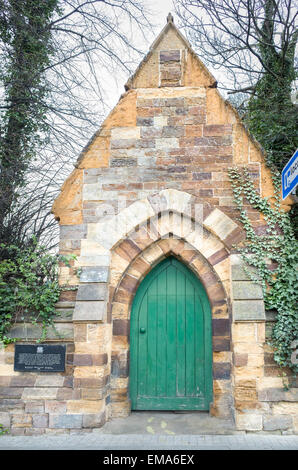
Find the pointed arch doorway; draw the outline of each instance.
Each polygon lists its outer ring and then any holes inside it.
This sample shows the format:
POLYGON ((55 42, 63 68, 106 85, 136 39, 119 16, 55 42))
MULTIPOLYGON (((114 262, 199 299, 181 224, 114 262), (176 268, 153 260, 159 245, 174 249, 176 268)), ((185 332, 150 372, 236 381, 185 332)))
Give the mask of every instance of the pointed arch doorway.
POLYGON ((209 301, 204 288, 195 275, 183 264, 171 256, 160 263, 149 273, 139 286, 133 302, 131 314, 130 353, 130 394, 132 410, 208 410, 212 397, 212 346, 211 313, 209 301))

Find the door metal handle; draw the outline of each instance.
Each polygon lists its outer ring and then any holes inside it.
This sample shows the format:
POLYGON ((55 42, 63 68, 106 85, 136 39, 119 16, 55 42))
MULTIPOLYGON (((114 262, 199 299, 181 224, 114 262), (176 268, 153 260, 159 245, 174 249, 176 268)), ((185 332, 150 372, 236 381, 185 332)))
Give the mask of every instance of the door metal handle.
POLYGON ((147 330, 143 327, 140 328, 140 333, 144 334, 146 331, 147 330))

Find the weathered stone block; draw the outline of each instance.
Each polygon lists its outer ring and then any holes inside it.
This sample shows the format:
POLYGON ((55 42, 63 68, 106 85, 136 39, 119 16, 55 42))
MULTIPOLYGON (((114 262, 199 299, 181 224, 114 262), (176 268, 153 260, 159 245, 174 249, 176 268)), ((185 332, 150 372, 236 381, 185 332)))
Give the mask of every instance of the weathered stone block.
POLYGON ((25 429, 23 428, 15 427, 11 427, 10 432, 11 435, 14 436, 21 436, 25 435, 25 429))
POLYGON ((193 180, 197 181, 204 180, 210 180, 211 178, 211 173, 209 172, 194 172, 193 175, 193 180))
POLYGON ((229 319, 213 319, 212 322, 213 336, 229 336, 230 332, 230 323, 229 319))
POLYGON ((159 124, 155 124, 154 119, 155 118, 145 117, 137 117, 137 126, 143 127, 144 126, 150 126, 157 125, 159 124))
POLYGON ((84 400, 96 400, 96 401, 104 399, 106 394, 106 389, 84 388, 82 389, 81 390, 81 398, 84 400))
POLYGON ((111 403, 111 417, 113 418, 128 417, 131 412, 131 404, 129 400, 126 401, 128 402, 117 402, 111 403))
POLYGON ((261 285, 248 281, 233 281, 232 284, 233 292, 233 296, 234 300, 240 300, 259 299, 263 299, 263 294, 261 285))
POLYGON ((249 367, 259 367, 264 365, 264 354, 252 354, 248 355, 248 361, 247 363, 249 367))
POLYGON ((10 386, 13 387, 31 387, 35 385, 36 385, 36 376, 32 375, 33 376, 19 375, 21 376, 17 376, 11 377, 10 386))
POLYGON ((223 135, 232 133, 232 126, 228 124, 229 125, 205 125, 203 129, 204 136, 221 136, 223 135))
POLYGON ((267 431, 285 430, 291 428, 293 424, 291 416, 284 415, 280 415, 278 416, 264 416, 264 430, 267 431))
POLYGON ((230 340, 229 338, 219 337, 213 337, 213 350, 217 352, 224 351, 230 351, 230 340))
POLYGON ((273 415, 287 414, 290 415, 298 415, 298 402, 281 402, 277 404, 273 404, 272 408, 273 412, 273 415))
POLYGON ((92 414, 101 412, 104 406, 104 400, 79 400, 67 401, 67 412, 70 413, 92 413, 92 414))
POLYGON ((49 417, 49 415, 47 414, 36 414, 38 415, 33 415, 33 423, 32 423, 34 428, 44 428, 48 427, 49 417))
POLYGON ((215 416, 221 418, 231 418, 232 412, 232 408, 233 402, 232 397, 230 393, 225 393, 214 396, 213 402, 210 407, 210 412, 211 416, 215 416))
POLYGON ((76 304, 73 316, 73 321, 96 321, 94 320, 102 321, 106 312, 106 302, 102 301, 77 301, 76 304))
POLYGON ((105 414, 105 412, 100 412, 102 413, 91 414, 87 414, 83 415, 83 428, 98 428, 102 427, 105 423, 106 419, 105 414))
POLYGON ((85 324, 75 324, 74 327, 74 340, 76 343, 85 342, 87 339, 87 325, 85 324))
POLYGON ((238 322, 243 321, 265 321, 265 315, 264 302, 261 300, 234 300, 233 305, 233 319, 238 322))
POLYGON ((185 131, 184 126, 164 126, 162 129, 162 137, 183 137, 185 133, 185 131))
POLYGON ((93 365, 92 362, 92 355, 90 354, 74 354, 73 357, 73 364, 77 366, 89 366, 93 365))
POLYGON ((78 240, 86 238, 87 234, 87 227, 86 223, 81 225, 61 225, 60 228, 60 239, 75 240, 73 239, 78 240))
POLYGON ((114 139, 139 139, 140 137, 140 131, 139 127, 116 127, 111 130, 111 138, 114 139))
POLYGON ((31 427, 32 423, 32 415, 28 414, 18 413, 14 414, 12 414, 11 418, 11 422, 12 426, 16 428, 20 428, 31 427))
POLYGON ((233 334, 233 338, 234 342, 233 349, 234 353, 241 354, 263 354, 263 347, 257 344, 252 341, 251 343, 243 341, 243 336, 237 331, 236 330, 237 340, 234 335, 235 331, 235 329, 233 329, 234 333, 233 334))
POLYGON ((154 122, 154 126, 166 126, 168 123, 168 117, 166 116, 154 116, 153 119, 154 122))
POLYGON ((261 415, 253 414, 243 414, 237 413, 236 418, 236 425, 238 430, 257 431, 258 431, 262 429, 262 417, 261 415))
POLYGON ((235 400, 242 402, 244 401, 245 402, 249 401, 250 402, 257 402, 257 393, 255 389, 250 387, 235 387, 235 392, 234 396, 235 400))
MULTIPOLYGON (((208 262, 209 260, 210 264, 214 266, 219 263, 226 259, 229 255, 226 249, 224 248, 214 252, 211 256, 208 257, 208 262)), ((213 301, 213 298, 212 299, 213 301)))
POLYGON ((66 413, 66 401, 48 400, 50 401, 45 401, 45 411, 46 413, 55 414, 62 414, 66 413))
POLYGON ((79 399, 80 397, 80 393, 78 390, 74 390, 70 388, 66 388, 65 387, 58 389, 57 396, 57 400, 60 401, 68 400, 73 399, 79 399))
MULTIPOLYGON (((42 333, 42 328, 41 324, 34 325, 27 323, 19 323, 21 324, 16 323, 10 330, 8 334, 9 338, 23 338, 27 340, 30 339, 39 339, 42 333)), ((53 327, 48 328, 47 332, 46 339, 57 339, 57 332, 65 339, 73 339, 73 327, 72 323, 56 322, 55 329, 51 328, 53 327)))
POLYGON ((2 399, 1 397, 0 404, 0 409, 1 411, 14 410, 21 410, 25 408, 25 403, 22 401, 18 399, 2 399))
POLYGON ((235 368, 234 373, 235 371, 235 377, 239 378, 248 379, 252 379, 262 377, 264 373, 263 367, 254 367, 242 366, 244 367, 239 367, 235 368))
POLYGON ((54 399, 56 398, 58 389, 53 387, 54 388, 28 388, 24 389, 22 396, 22 399, 26 400, 29 399, 54 399))
POLYGON ((147 127, 141 128, 141 137, 146 139, 147 138, 151 139, 152 138, 158 138, 162 137, 163 132, 163 128, 162 127, 150 126, 151 127, 147 127))
POLYGON ((83 418, 82 414, 65 414, 63 415, 50 415, 49 420, 49 427, 52 428, 75 429, 82 428, 82 424, 83 418))
POLYGON ((247 365, 248 359, 248 354, 240 354, 234 353, 234 365, 237 367, 242 367, 247 365))
POLYGON ((231 364, 229 363, 214 363, 213 366, 213 378, 217 380, 220 379, 226 379, 224 380, 230 379, 231 373, 231 364))
POLYGON ((26 428, 24 429, 25 433, 25 436, 38 436, 44 434, 46 430, 43 428, 26 428))
POLYGON ((0 390, 0 398, 21 398, 23 393, 24 388, 6 387, 1 387, 0 390))
POLYGON ((10 428, 10 414, 7 412, 0 412, 0 425, 1 423, 4 428, 10 428))
POLYGON ((256 379, 246 379, 235 377, 235 385, 236 387, 251 388, 256 389, 257 383, 256 379))
POLYGON ((83 200, 86 201, 99 201, 103 199, 103 193, 101 187, 98 183, 90 183, 86 184, 86 182, 83 186, 83 200))
POLYGON ((89 283, 91 284, 86 283, 79 286, 78 292, 77 295, 77 300, 80 301, 89 301, 106 300, 107 296, 107 284, 105 283, 89 283))
MULTIPOLYGON (((35 401, 25 403, 25 412, 28 413, 43 413, 44 411, 44 401, 42 400, 33 400, 35 401)), ((1 419, 0 421, 1 423, 1 419)))
POLYGON ((130 325, 130 321, 128 320, 124 320, 118 319, 113 321, 113 335, 119 335, 124 336, 129 334, 130 325))
POLYGON ((35 385, 37 387, 60 387, 62 386, 64 381, 64 377, 63 376, 55 375, 42 375, 38 377, 37 377, 35 385))
POLYGON ((47 340, 57 340, 57 334, 60 335, 60 339, 62 337, 64 341, 67 340, 73 340, 73 324, 71 323, 66 323, 60 322, 62 323, 55 323, 55 329, 51 327, 49 328, 48 329, 46 337, 47 340))
POLYGON ((156 141, 156 149, 162 149, 175 148, 179 148, 179 142, 178 138, 157 138, 156 141))
POLYGON ((80 282, 87 283, 103 283, 108 281, 108 277, 109 271, 108 267, 104 266, 102 267, 82 267, 82 271, 80 277, 80 282))
POLYGON ((112 160, 111 158, 110 165, 112 167, 130 167, 137 166, 138 162, 138 160, 133 158, 113 158, 112 160))
POLYGON ((284 383, 283 382, 283 378, 281 377, 268 377, 264 376, 258 383, 258 390, 265 390, 271 388, 283 388, 284 383))
POLYGON ((22 338, 31 339, 40 337, 42 332, 42 329, 40 325, 35 325, 23 323, 19 324, 14 324, 7 335, 11 338, 22 338))
POLYGON ((220 363, 229 362, 231 361, 232 353, 228 351, 223 351, 221 352, 213 352, 213 361, 216 362, 220 363))
POLYGON ((105 366, 77 366, 74 370, 74 377, 77 378, 98 378, 102 377, 103 378, 107 373, 107 367, 105 366))
MULTIPOLYGON (((236 265, 232 265, 232 280, 235 281, 251 281, 251 279, 250 277, 245 271, 242 264, 234 264, 236 265)), ((251 271, 252 276, 258 278, 258 277, 254 268, 250 266, 248 266, 247 269, 250 273, 251 271)))
POLYGON ((209 229, 213 233, 215 233, 223 241, 232 231, 238 227, 236 223, 232 221, 232 219, 224 214, 221 210, 216 209, 204 220, 204 226, 209 229))
POLYGON ((84 267, 84 266, 88 267, 97 266, 109 266, 110 262, 110 258, 109 255, 100 255, 94 254, 96 255, 80 256, 76 261, 76 266, 84 267))
MULTIPOLYGON (((136 139, 132 139, 134 138, 130 139, 113 139, 111 142, 111 149, 129 149, 135 146, 136 142, 136 139)), ((141 128, 137 128, 138 130, 141 128)))
MULTIPOLYGON (((160 60, 159 58, 160 63, 175 62, 179 62, 180 60, 180 54, 181 54, 180 50, 167 50, 165 51, 160 51, 160 60)), ((174 106, 178 104, 176 104, 171 104, 171 106, 174 106)), ((171 100, 166 100, 169 101, 173 101, 173 99, 171 100)))

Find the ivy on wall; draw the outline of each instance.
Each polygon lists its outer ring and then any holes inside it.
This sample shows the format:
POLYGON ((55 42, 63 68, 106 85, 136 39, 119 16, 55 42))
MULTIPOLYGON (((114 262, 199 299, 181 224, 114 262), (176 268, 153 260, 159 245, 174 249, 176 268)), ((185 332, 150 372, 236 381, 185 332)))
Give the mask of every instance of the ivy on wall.
POLYGON ((60 260, 68 266, 71 258, 72 260, 76 256, 69 256, 53 255, 48 252, 46 248, 39 245, 35 240, 33 244, 26 248, 22 248, 12 245, 0 244, 0 250, 5 250, 6 257, 0 261, 0 341, 4 344, 8 344, 17 340, 9 337, 9 331, 13 323, 17 321, 29 322, 36 325, 38 322, 42 328, 42 333, 39 341, 43 341, 46 337, 48 327, 53 327, 55 332, 54 318, 57 314, 55 309, 55 305, 59 298, 62 288, 58 282, 58 269, 60 260))
POLYGON ((262 198, 255 187, 247 169, 230 168, 229 175, 236 205, 240 213, 240 219, 246 232, 246 240, 240 250, 243 259, 247 265, 254 267, 255 275, 247 270, 252 280, 262 285, 266 310, 277 310, 276 320, 269 343, 273 348, 275 361, 282 367, 290 367, 294 372, 298 372, 298 365, 292 363, 293 343, 298 337, 298 312, 297 308, 298 262, 298 243, 294 236, 294 232, 289 215, 281 209, 280 190, 280 172, 272 172, 274 187, 274 194, 272 198, 262 198), (255 231, 246 209, 247 203, 262 214, 266 222, 266 232, 259 236, 255 231))

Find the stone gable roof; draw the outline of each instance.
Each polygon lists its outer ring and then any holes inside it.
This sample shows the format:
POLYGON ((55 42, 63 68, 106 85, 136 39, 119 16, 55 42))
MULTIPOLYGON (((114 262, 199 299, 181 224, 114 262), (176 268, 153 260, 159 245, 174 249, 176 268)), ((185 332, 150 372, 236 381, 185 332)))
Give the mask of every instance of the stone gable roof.
MULTIPOLYGON (((261 147, 245 127, 236 109, 222 97, 216 88, 216 80, 192 49, 189 43, 173 23, 172 16, 168 16, 168 22, 151 46, 148 53, 125 85, 126 91, 104 121, 99 130, 95 133, 79 156, 74 169, 63 185, 60 193, 53 205, 53 212, 63 225, 82 224, 84 175, 91 172, 112 170, 115 163, 111 159, 116 147, 125 155, 128 143, 136 151, 140 149, 138 155, 144 151, 140 132, 145 115, 140 116, 139 112, 149 106, 148 110, 168 101, 198 102, 200 105, 186 105, 185 112, 188 113, 189 106, 193 106, 191 113, 187 118, 189 124, 192 119, 200 123, 197 113, 203 112, 206 120, 200 124, 207 128, 201 136, 212 128, 215 136, 220 136, 226 126, 231 129, 231 166, 244 166, 251 165, 259 168, 261 196, 272 197, 273 189, 271 173, 265 162, 264 153, 261 147), (126 147, 122 151, 119 146, 123 138, 126 147)), ((291 198, 284 202, 285 209, 290 207, 286 205, 291 203, 291 198)), ((192 145, 214 145, 205 141, 200 144, 196 143, 192 145)), ((186 143, 176 139, 180 148, 186 143)), ((165 117, 157 118, 161 122, 165 117)), ((157 124, 163 126, 169 126, 169 124, 157 124)), ((134 159, 130 159, 132 164, 135 164, 134 159)))
MULTIPOLYGON (((174 49, 173 45, 167 42, 167 38, 170 34, 175 35, 180 46, 180 49, 183 49, 189 53, 196 61, 198 66, 201 68, 205 75, 205 81, 200 84, 200 86, 211 86, 216 87, 217 82, 216 80, 208 69, 199 58, 192 48, 188 41, 174 24, 173 16, 170 13, 167 18, 167 23, 160 33, 151 45, 148 52, 137 68, 133 75, 130 77, 125 85, 125 89, 128 90, 137 87, 137 79, 144 68, 148 63, 150 67, 150 60, 155 52, 160 49, 163 44, 167 44, 167 50, 174 49)), ((177 48, 177 41, 176 46, 177 48)))

